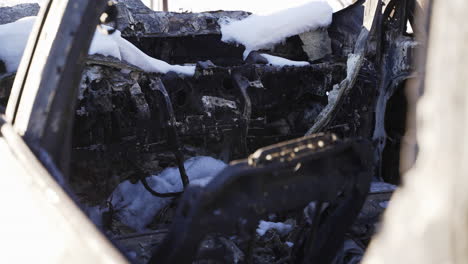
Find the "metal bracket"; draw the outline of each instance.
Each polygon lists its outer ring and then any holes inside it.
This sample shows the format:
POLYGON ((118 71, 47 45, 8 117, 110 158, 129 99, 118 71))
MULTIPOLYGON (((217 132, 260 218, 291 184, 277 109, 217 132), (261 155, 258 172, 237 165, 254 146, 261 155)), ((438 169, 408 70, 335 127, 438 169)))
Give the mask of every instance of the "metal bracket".
POLYGON ((177 162, 181 177, 184 188, 188 186, 189 180, 184 165, 184 160, 182 151, 182 147, 177 134, 176 127, 176 121, 171 100, 167 91, 164 85, 160 79, 156 77, 156 79, 151 80, 150 87, 153 91, 159 92, 160 96, 158 96, 158 103, 161 108, 161 116, 165 126, 168 132, 168 141, 172 148, 177 162))

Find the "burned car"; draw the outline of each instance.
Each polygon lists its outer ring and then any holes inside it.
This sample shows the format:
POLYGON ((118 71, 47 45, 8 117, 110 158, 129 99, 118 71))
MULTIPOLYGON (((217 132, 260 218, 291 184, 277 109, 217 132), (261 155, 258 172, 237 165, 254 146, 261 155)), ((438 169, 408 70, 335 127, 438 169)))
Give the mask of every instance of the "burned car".
POLYGON ((399 149, 405 132, 406 102, 403 87, 408 79, 419 78, 412 63, 413 55, 419 47, 407 25, 414 25, 414 1, 361 0, 333 14, 329 11, 330 22, 279 38, 284 40, 267 47, 223 41, 223 28, 248 20, 258 19, 243 11, 218 11, 204 13, 153 12, 138 1, 83 1, 78 5, 72 1, 44 1, 17 72, 8 71, 8 65, 0 77, 2 103, 8 103, 2 118, 1 138, 3 167, 16 176, 22 173, 23 177, 12 177, 12 184, 23 191, 6 194, 38 200, 42 211, 32 210, 25 217, 17 209, 10 219, 39 217, 32 223, 17 222, 48 233, 61 233, 54 242, 68 241, 60 246, 59 254, 47 257, 50 248, 40 249, 35 257, 44 257, 45 262, 136 262, 136 263, 358 263, 399 180, 399 149), (99 44, 93 33, 98 25, 104 36, 99 44), (117 43, 116 49, 92 50, 117 43), (85 217, 86 214, 102 233, 85 217))

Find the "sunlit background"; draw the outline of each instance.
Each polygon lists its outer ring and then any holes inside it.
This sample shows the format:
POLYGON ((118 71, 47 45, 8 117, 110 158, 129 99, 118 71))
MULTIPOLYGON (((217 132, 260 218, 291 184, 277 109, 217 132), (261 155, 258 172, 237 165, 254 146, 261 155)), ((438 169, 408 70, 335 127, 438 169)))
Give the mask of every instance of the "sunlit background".
MULTIPOLYGON (((266 14, 304 4, 312 0, 291 0, 287 1, 281 0, 167 0, 168 7, 169 11, 178 12, 195 12, 219 10, 240 10, 247 11, 258 14, 266 14)), ((347 6, 353 2, 353 0, 322 0, 329 2, 335 11, 339 10, 347 6)), ((0 6, 9 6, 21 3, 29 3, 34 2, 41 3, 45 0, 0 0, 0 6)), ((142 0, 147 6, 155 10, 162 10, 163 6, 163 0, 142 0)))
MULTIPOLYGON (((301 5, 311 1, 312 0, 291 0, 287 1, 281 0, 196 0, 198 1, 190 0, 167 0, 169 11, 180 12, 195 12, 219 10, 240 10, 247 11, 258 14, 268 14, 276 11, 301 5)), ((327 0, 335 10, 339 10, 353 2, 352 0, 327 0)), ((162 0, 144 0, 146 5, 156 10, 158 9, 162 9, 162 0)))

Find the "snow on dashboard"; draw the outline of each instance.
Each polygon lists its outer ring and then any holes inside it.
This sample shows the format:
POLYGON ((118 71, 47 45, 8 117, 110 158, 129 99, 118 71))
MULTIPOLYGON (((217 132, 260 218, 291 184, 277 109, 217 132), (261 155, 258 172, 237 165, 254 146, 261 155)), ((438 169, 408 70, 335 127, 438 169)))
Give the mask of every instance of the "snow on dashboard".
POLYGON ((298 67, 311 65, 310 64, 310 63, 306 61, 294 61, 284 58, 267 54, 261 54, 261 56, 268 60, 268 64, 275 66, 281 67, 286 66, 294 66, 298 67))
POLYGON ((309 31, 328 26, 332 20, 333 8, 325 1, 321 1, 317 0, 298 7, 288 9, 264 16, 260 15, 252 15, 242 20, 236 21, 225 20, 221 22, 222 41, 241 44, 245 46, 246 50, 243 57, 246 57, 252 51, 271 47, 276 44, 284 41, 289 37, 309 31))
POLYGON ((278 223, 265 221, 261 220, 256 231, 259 236, 264 236, 267 231, 271 229, 275 229, 279 234, 283 236, 287 234, 292 231, 293 227, 292 225, 279 222, 278 223))
MULTIPOLYGON (((192 76, 195 72, 195 66, 172 65, 160 60, 150 57, 122 37, 120 31, 116 30, 113 34, 109 35, 101 30, 97 29, 95 33, 89 50, 89 54, 100 54, 106 56, 111 56, 127 62, 136 66, 147 72, 156 72, 160 73, 175 72, 184 75, 192 76)), ((30 33, 37 17, 26 17, 11 23, 0 25, 0 43, 3 43, 0 47, 0 60, 4 61, 6 66, 7 72, 15 72, 18 67, 28 39, 30 33)), ((104 28, 110 29, 109 26, 104 28)))
MULTIPOLYGON (((161 73, 174 72, 185 75, 192 76, 195 72, 195 66, 172 65, 160 60, 150 57, 133 45, 133 44, 121 37, 121 31, 116 30, 113 34, 109 35, 97 29, 88 54, 99 54, 107 56, 112 56, 136 66, 147 72, 157 72, 161 73)), ((110 27, 106 27, 104 28, 110 29, 110 27)))
MULTIPOLYGON (((221 23, 222 40, 226 42, 232 42, 244 45, 246 49, 244 56, 248 55, 250 51, 271 47, 283 41, 288 37, 329 25, 332 19, 333 8, 325 0, 315 0, 304 5, 277 12, 270 15, 252 15, 245 19, 238 21, 225 21, 221 23)), ((122 37, 119 31, 109 36, 97 29, 88 54, 100 54, 106 56, 111 56, 134 65, 148 72, 166 73, 170 71, 189 76, 193 76, 195 72, 195 66, 172 65, 160 60, 150 57, 122 37)), ((0 40, 3 45, 0 49, 0 59, 4 61, 8 72, 13 72, 17 70, 30 32, 35 21, 35 17, 28 17, 9 24, 0 25, 0 40)), ((277 66, 307 66, 309 62, 297 62, 266 54, 261 55, 267 59, 269 64, 277 66)))

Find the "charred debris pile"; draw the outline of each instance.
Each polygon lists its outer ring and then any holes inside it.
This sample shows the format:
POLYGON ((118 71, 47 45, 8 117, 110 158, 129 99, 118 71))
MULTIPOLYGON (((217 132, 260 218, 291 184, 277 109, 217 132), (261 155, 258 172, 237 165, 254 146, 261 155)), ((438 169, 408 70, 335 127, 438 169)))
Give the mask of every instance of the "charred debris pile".
MULTIPOLYGON (((88 57, 81 83, 76 114, 69 184, 94 221, 136 262, 178 263, 195 261, 204 263, 358 263, 365 249, 394 188, 399 182, 400 149, 405 131, 407 105, 404 88, 406 81, 417 77, 412 66, 413 55, 419 46, 407 27, 414 17, 407 1, 385 1, 385 6, 361 1, 335 13, 329 26, 293 36, 269 49, 250 52, 244 60, 245 46, 222 42, 219 22, 223 19, 242 20, 250 15, 241 11, 221 11, 201 13, 176 13, 154 12, 135 0, 117 3, 118 15, 113 24, 125 38, 149 56, 174 64, 195 65, 195 75, 186 76, 173 72, 162 74, 146 72, 135 66, 110 57, 94 55, 88 57), (118 208, 114 190, 124 182, 130 185, 146 185, 139 190, 166 201, 141 230, 127 223, 124 205, 118 208), (198 173, 186 165, 201 156, 208 156, 228 164, 212 184, 187 185, 191 173, 198 173), (169 166, 180 168, 185 193, 160 194, 149 176, 167 174, 169 166), (269 64, 261 52, 295 61, 308 61, 306 66, 281 66, 269 64), (265 231, 257 224, 262 218, 265 231)), ((12 77, 1 79, 0 97, 5 103, 12 77)), ((143 208, 153 208, 141 200, 143 208)))
MULTIPOLYGON (((197 66, 193 77, 182 76, 172 72, 162 75, 147 73, 129 65, 101 56, 90 56, 82 81, 75 125, 73 174, 71 181, 88 177, 101 177, 89 181, 89 188, 99 187, 106 191, 97 193, 107 197, 120 181, 142 174, 140 169, 150 175, 166 167, 176 165, 165 117, 161 115, 168 106, 155 87, 162 83, 167 91, 169 107, 173 109, 173 129, 178 139, 178 146, 186 159, 193 156, 211 156, 226 162, 245 158, 259 148, 305 135, 327 104, 329 92, 346 77, 347 55, 352 51, 362 24, 362 15, 352 10, 344 11, 357 13, 354 28, 350 26, 350 20, 335 20, 329 28, 291 37, 266 53, 298 61, 309 61, 306 47, 314 57, 311 65, 301 67, 268 65, 255 51, 244 61, 244 46, 222 42, 218 19, 225 17, 244 19, 248 14, 244 12, 176 13, 153 12, 135 1, 127 5, 119 4, 119 16, 117 25, 123 36, 147 54, 173 64, 192 64, 197 66)), ((372 138, 374 126, 374 111, 379 73, 373 64, 366 60, 356 81, 356 89, 344 100, 341 108, 327 127, 320 130, 334 132, 341 138, 356 137, 372 138)), ((78 186, 86 191, 87 186, 82 181, 78 186)))

